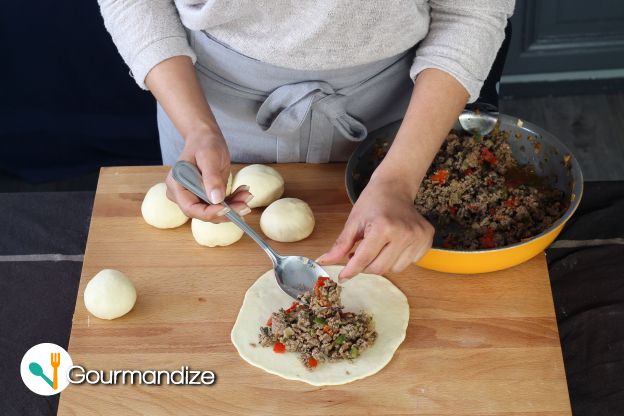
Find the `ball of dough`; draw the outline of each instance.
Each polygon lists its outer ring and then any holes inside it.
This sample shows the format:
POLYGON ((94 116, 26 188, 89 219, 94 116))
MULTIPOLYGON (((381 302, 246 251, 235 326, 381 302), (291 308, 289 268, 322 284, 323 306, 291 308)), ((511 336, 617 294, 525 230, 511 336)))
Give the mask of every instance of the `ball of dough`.
POLYGON ((240 185, 246 185, 250 187, 249 191, 254 197, 248 205, 251 208, 266 206, 281 197, 284 191, 284 181, 281 175, 274 169, 265 165, 256 164, 247 166, 242 169, 235 175, 233 183, 233 189, 237 189, 240 185))
POLYGON ((191 222, 191 228, 193 236, 198 244, 209 247, 222 246, 228 246, 240 240, 244 233, 238 226, 231 222, 215 223, 202 221, 194 218, 191 222))
POLYGON ((166 193, 166 183, 158 183, 150 188, 146 194, 141 206, 141 210, 144 220, 149 224, 157 228, 165 229, 178 227, 187 222, 188 218, 181 210, 178 205, 167 198, 166 193))
POLYGON ((234 189, 232 188, 233 182, 233 176, 231 172, 230 173, 228 179, 228 181, 226 187, 226 196, 229 196, 232 192, 234 189))
POLYGON ((281 242, 293 242, 303 240, 311 234, 314 228, 315 222, 314 216, 312 211, 308 204, 301 200, 296 198, 284 198, 271 203, 264 211, 261 216, 260 222, 260 226, 265 235, 273 240, 281 242))
POLYGON ((84 302, 87 309, 91 314, 101 319, 111 320, 122 316, 129 312, 133 307, 137 297, 135 288, 129 278, 119 271, 110 269, 104 269, 99 272, 88 282, 84 291, 84 302))

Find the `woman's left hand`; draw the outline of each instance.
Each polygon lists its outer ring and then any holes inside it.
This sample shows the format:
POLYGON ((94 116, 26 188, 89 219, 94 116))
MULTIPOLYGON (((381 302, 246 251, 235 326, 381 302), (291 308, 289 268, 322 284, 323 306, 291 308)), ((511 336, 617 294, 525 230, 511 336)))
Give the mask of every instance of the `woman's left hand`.
POLYGON ((434 227, 416 211, 414 201, 419 186, 436 154, 468 98, 468 92, 453 76, 441 70, 429 67, 418 74, 406 114, 387 154, 371 176, 369 183, 357 200, 340 235, 332 248, 318 259, 320 264, 332 264, 340 261, 349 254, 357 242, 362 240, 340 274, 339 279, 348 279, 363 271, 381 275, 388 271, 399 272, 422 257, 432 245, 434 227))
POLYGON ((383 274, 389 271, 399 272, 423 256, 431 246, 435 228, 415 209, 413 194, 400 180, 377 180, 373 177, 358 199, 351 211, 343 230, 332 248, 318 259, 319 264, 332 264, 338 262, 349 254, 358 241, 362 240, 340 274, 339 280, 349 279, 361 272, 383 274))

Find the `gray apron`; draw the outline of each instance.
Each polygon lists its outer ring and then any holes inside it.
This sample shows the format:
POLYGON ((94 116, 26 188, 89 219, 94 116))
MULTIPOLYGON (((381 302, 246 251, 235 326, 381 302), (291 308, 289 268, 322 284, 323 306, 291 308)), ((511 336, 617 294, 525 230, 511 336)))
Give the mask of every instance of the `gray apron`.
MULTIPOLYGON (((195 67, 204 93, 226 140, 233 162, 246 163, 298 162, 317 163, 347 160, 358 143, 366 138, 368 132, 404 117, 413 87, 409 74, 414 55, 413 50, 378 61, 353 67, 316 71, 296 70, 274 66, 240 54, 200 31, 189 31, 189 40, 198 57, 195 67)), ((183 148, 184 141, 160 105, 158 105, 157 114, 163 164, 170 165, 176 162, 183 148)))

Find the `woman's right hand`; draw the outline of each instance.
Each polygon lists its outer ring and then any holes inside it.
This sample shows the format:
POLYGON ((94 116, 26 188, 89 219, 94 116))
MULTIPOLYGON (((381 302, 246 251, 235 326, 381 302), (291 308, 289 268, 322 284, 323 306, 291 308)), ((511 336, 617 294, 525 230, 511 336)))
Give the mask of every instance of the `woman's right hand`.
POLYGON ((222 222, 228 220, 223 216, 229 211, 220 204, 225 199, 231 208, 241 215, 245 215, 252 211, 246 204, 254 197, 250 194, 248 186, 241 186, 235 190, 226 198, 226 187, 230 172, 230 157, 227 145, 222 135, 207 131, 199 131, 189 135, 185 140, 185 145, 179 159, 191 162, 197 166, 201 173, 205 189, 211 203, 216 205, 209 205, 202 201, 175 181, 170 170, 166 180, 167 188, 167 197, 178 204, 185 215, 205 221, 222 222))

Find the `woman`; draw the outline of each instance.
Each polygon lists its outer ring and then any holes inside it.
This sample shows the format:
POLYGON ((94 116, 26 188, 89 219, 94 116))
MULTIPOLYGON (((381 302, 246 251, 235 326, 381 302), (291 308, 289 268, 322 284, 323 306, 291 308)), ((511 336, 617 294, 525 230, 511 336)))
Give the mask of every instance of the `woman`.
MULTIPOLYGON (((431 246, 434 229, 414 208, 415 195, 431 161, 466 102, 475 102, 503 39, 507 20, 514 8, 514 0, 287 1, 161 0, 99 0, 104 21, 138 85, 151 91, 158 102, 158 123, 164 164, 172 164, 178 159, 191 161, 199 167, 212 204, 223 202, 231 162, 299 162, 318 163, 347 160, 355 145, 371 131, 393 121, 404 119, 391 148, 357 201, 336 243, 318 260, 322 264, 339 262, 360 242, 339 277, 347 279, 362 271, 377 273, 402 270, 423 255, 431 246)), ((208 221, 222 222, 225 211, 220 205, 206 205, 174 182, 170 174, 167 180, 169 197, 189 216, 208 221)), ((231 207, 242 215, 249 213, 250 192, 242 186, 228 199, 231 207)))

